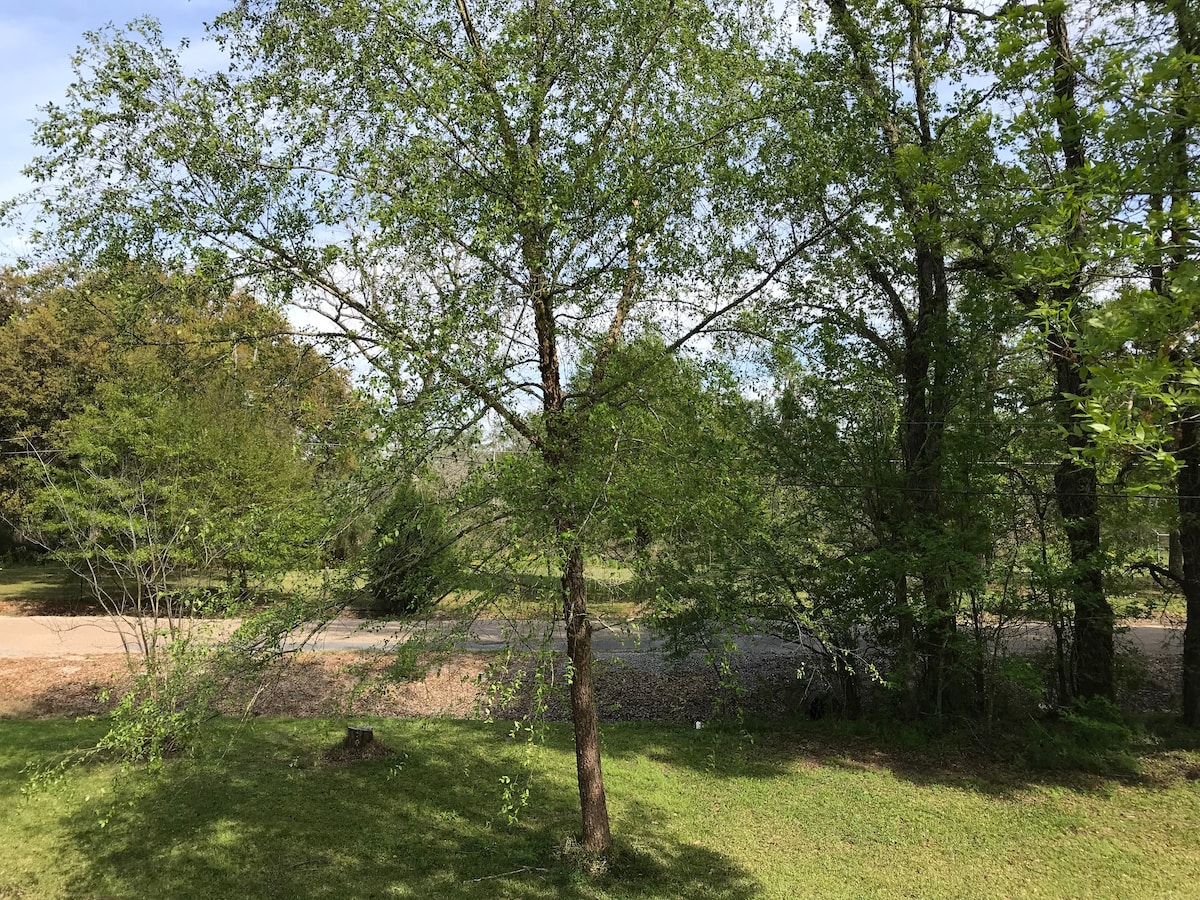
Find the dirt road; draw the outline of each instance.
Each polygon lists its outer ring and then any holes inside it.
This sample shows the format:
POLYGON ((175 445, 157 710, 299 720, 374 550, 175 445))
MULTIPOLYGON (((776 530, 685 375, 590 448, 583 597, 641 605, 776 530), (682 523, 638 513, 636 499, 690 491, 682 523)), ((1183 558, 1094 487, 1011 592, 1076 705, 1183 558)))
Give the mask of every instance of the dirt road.
MULTIPOLYGON (((485 692, 480 677, 506 642, 539 644, 533 624, 486 620, 476 622, 459 646, 471 652, 455 655, 427 678, 410 684, 386 682, 379 690, 362 691, 362 651, 406 639, 412 626, 347 619, 337 620, 302 646, 307 652, 287 655, 292 662, 256 706, 257 714, 291 716, 386 715, 475 715, 485 692)), ((100 714, 112 704, 97 697, 103 689, 118 697, 130 678, 122 652, 137 645, 132 624, 103 617, 0 616, 0 718, 100 714)), ((679 662, 666 659, 661 639, 625 626, 596 632, 599 690, 605 717, 689 722, 710 718, 723 691, 716 671, 699 653, 679 662)), ((798 645, 768 636, 738 638, 743 654, 732 662, 744 675, 747 691, 739 701, 747 711, 768 717, 795 713, 811 701, 809 681, 796 679, 798 645)), ((1146 653, 1148 679, 1129 704, 1140 710, 1174 709, 1182 638, 1181 629, 1149 623, 1130 628, 1121 638, 1146 653)), ((1049 645, 1050 631, 1044 627, 1010 635, 1010 646, 1032 649, 1049 645)), ((238 623, 230 620, 204 623, 211 635, 227 635, 238 623)), ((552 717, 565 718, 569 705, 556 694, 552 717)), ((298 648, 301 635, 294 635, 292 644, 298 648)), ((373 664, 386 668, 386 657, 373 664)), ((561 648, 561 634, 552 646, 561 648)))
MULTIPOLYGON (((138 651, 135 622, 103 616, 0 616, 0 657, 45 657, 78 656, 138 651)), ((286 644, 289 649, 341 652, 381 648, 408 640, 414 627, 408 623, 336 619, 314 634, 308 629, 297 629, 286 644)), ((481 618, 470 625, 456 642, 459 649, 474 652, 498 651, 511 644, 537 646, 545 638, 541 623, 481 618)), ((593 642, 597 655, 636 657, 640 654, 663 652, 663 638, 635 625, 598 627, 593 642)), ((1134 622, 1118 636, 1149 657, 1176 656, 1182 652, 1182 627, 1158 622, 1134 622)), ((803 650, 803 645, 768 635, 738 636, 735 643, 749 656, 787 656, 803 650)), ((1053 637, 1047 626, 1030 625, 1008 631, 1009 645, 1020 651, 1048 645, 1053 637)), ((212 620, 193 623, 200 634, 218 638, 229 635, 239 624, 238 620, 212 620)), ((563 646, 562 626, 557 627, 551 641, 554 647, 563 646)), ((452 628, 447 622, 435 627, 452 628)))

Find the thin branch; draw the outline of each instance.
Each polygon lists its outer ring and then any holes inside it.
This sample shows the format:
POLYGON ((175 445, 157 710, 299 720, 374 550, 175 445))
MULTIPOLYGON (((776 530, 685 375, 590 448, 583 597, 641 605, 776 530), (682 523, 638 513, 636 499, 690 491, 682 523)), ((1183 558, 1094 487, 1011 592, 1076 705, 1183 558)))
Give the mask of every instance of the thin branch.
POLYGON ((456 6, 468 40, 475 54, 478 65, 481 85, 491 100, 495 122, 500 131, 503 146, 510 165, 515 172, 519 165, 519 151, 514 132, 505 110, 504 102, 497 89, 488 68, 487 56, 465 0, 456 0, 456 6))

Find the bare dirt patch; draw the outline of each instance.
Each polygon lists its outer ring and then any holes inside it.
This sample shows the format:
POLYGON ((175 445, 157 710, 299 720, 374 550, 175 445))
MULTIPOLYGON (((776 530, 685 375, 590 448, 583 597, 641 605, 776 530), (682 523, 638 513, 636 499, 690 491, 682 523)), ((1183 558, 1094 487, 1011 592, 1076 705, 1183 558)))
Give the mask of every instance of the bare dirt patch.
POLYGON ((1136 713, 1175 713, 1181 708, 1182 679, 1182 661, 1181 657, 1148 656, 1139 660, 1138 670, 1129 677, 1119 693, 1123 708, 1136 713))
POLYGON ((0 658, 0 718, 35 718, 91 715, 106 712, 112 703, 99 700, 99 695, 106 690, 115 698, 130 684, 124 658, 117 654, 87 657, 33 658, 0 658))
MULTIPOLYGON (((473 718, 489 713, 504 718, 521 716, 533 706, 533 665, 495 668, 493 655, 464 653, 454 655, 416 680, 397 679, 388 672, 392 659, 362 652, 300 653, 256 684, 231 683, 219 702, 224 712, 268 717, 333 718, 352 716, 473 718)), ((808 702, 808 691, 796 681, 794 667, 780 666, 746 673, 738 696, 722 686, 711 667, 693 664, 633 668, 610 662, 598 666, 598 691, 602 718, 609 720, 649 720, 686 722, 709 719, 738 700, 745 711, 776 716, 795 713, 808 702)), ((114 655, 84 657, 40 658, 0 658, 0 717, 40 718, 97 714, 107 711, 114 701, 97 699, 104 690, 114 699, 132 682, 123 657, 114 655)), ((547 678, 546 717, 556 720, 569 718, 569 689, 563 660, 557 661, 547 678)))
MULTIPOLYGON (((453 658, 418 681, 396 681, 383 677, 389 661, 358 653, 309 653, 298 656, 257 684, 230 683, 220 702, 226 713, 241 714, 249 707, 253 715, 296 718, 360 715, 410 717, 429 716, 468 717, 473 714, 479 687, 477 680, 487 666, 486 658, 468 653, 453 658)), ((109 654, 86 657, 38 658, 0 658, 0 718, 34 718, 88 715, 106 712, 132 681, 123 656, 109 654), (110 698, 106 701, 99 698, 106 690, 110 698)))
MULTIPOLYGON (((316 652, 297 654, 252 685, 240 680, 229 683, 219 705, 230 715, 299 718, 342 718, 354 716, 475 718, 489 713, 498 718, 520 718, 533 708, 537 680, 532 662, 498 666, 498 656, 480 653, 455 653, 418 679, 397 678, 391 671, 392 657, 365 652, 316 652)), ((743 660, 735 688, 719 677, 713 668, 695 660, 677 662, 656 658, 634 665, 606 659, 597 662, 597 693, 602 720, 693 722, 740 712, 760 718, 787 718, 825 708, 823 687, 817 682, 797 680, 794 662, 785 659, 743 660)), ((0 658, 0 718, 31 718, 88 715, 106 712, 131 682, 123 656, 110 654, 84 657, 0 658), (112 700, 97 699, 106 690, 112 700)), ((1135 712, 1173 711, 1178 705, 1179 661, 1152 658, 1124 690, 1124 707, 1135 712)), ((561 656, 543 670, 545 716, 553 721, 570 719, 569 690, 565 662, 561 656)))
MULTIPOLYGON (((632 665, 613 659, 597 660, 597 697, 601 721, 659 721, 688 723, 741 713, 766 718, 786 718, 808 711, 816 698, 826 696, 822 684, 797 679, 795 662, 784 659, 737 660, 731 677, 720 678, 716 669, 695 658, 678 661, 657 657, 632 665)), ((500 718, 520 718, 532 710, 538 690, 534 665, 521 664, 497 671, 487 683, 493 713, 500 718)), ((542 699, 548 720, 570 720, 569 689, 566 660, 558 656, 551 667, 543 667, 542 683, 548 686, 542 699)))
MULTIPOLYGON (((253 715, 272 717, 320 718, 354 716, 411 717, 431 716, 465 718, 474 715, 480 688, 479 679, 487 668, 489 659, 483 654, 457 654, 427 672, 423 679, 399 680, 388 675, 391 658, 367 652, 302 653, 272 675, 253 704, 253 715)), ((249 699, 244 691, 239 691, 237 699, 249 699)))

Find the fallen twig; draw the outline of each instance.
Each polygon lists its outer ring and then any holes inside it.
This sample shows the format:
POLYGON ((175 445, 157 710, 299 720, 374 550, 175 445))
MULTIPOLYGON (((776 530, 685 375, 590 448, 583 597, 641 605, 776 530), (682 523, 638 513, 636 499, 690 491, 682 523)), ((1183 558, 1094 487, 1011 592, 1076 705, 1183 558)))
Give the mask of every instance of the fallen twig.
POLYGON ((532 871, 541 872, 548 872, 549 870, 545 868, 525 866, 518 869, 511 871, 482 877, 471 880, 476 883, 528 872, 532 871))

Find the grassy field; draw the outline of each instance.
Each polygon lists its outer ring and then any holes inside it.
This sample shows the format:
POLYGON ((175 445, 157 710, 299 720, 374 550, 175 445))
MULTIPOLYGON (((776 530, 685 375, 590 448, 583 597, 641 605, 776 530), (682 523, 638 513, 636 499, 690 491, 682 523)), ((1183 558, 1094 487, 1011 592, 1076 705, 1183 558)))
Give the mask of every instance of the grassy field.
POLYGON ((1152 588, 1148 588, 1132 594, 1117 594, 1110 597, 1110 602, 1118 618, 1125 617, 1132 619, 1157 619, 1163 616, 1182 622, 1186 619, 1186 603, 1182 595, 1177 593, 1168 593, 1152 588))
POLYGON ((0 608, 0 613, 16 613, 19 606, 29 613, 51 614, 70 609, 90 610, 95 605, 90 596, 90 592, 80 580, 63 567, 56 565, 7 564, 0 564, 0 608))
MULTIPOLYGON (((473 602, 482 596, 487 599, 487 614, 513 618, 539 618, 557 610, 558 577, 548 571, 545 562, 532 561, 511 571, 474 574, 464 572, 461 588, 445 597, 434 613, 440 617, 454 617, 473 607, 473 602)), ((15 564, 0 565, 0 614, 64 614, 104 612, 83 583, 59 564, 50 563, 43 565, 15 564)), ((641 615, 650 589, 636 583, 632 570, 608 560, 590 559, 585 566, 590 611, 605 621, 633 620, 641 615)), ((1156 618, 1163 613, 1181 621, 1187 612, 1181 596, 1162 592, 1147 578, 1134 585, 1125 585, 1125 593, 1115 592, 1109 598, 1118 617, 1135 619, 1156 618)), ((285 591, 319 591, 326 572, 289 572, 278 587, 285 591)), ((364 611, 369 604, 364 593, 361 603, 351 605, 364 611)))
MULTIPOLYGON (((482 595, 488 599, 488 614, 517 618, 543 617, 552 606, 557 614, 559 584, 557 577, 547 574, 546 566, 531 563, 519 570, 507 573, 474 574, 464 573, 462 588, 446 597, 436 610, 438 616, 453 617, 472 607, 472 602, 482 595)), ((93 597, 89 587, 59 564, 48 563, 43 565, 17 564, 0 564, 0 614, 38 614, 42 615, 103 614, 104 610, 93 597)), ((631 570, 603 561, 589 561, 585 569, 592 614, 607 620, 635 619, 641 611, 641 599, 637 596, 631 570)), ((284 576, 279 587, 284 591, 320 591, 326 573, 296 571, 284 576)), ((368 604, 365 595, 360 605, 364 610, 368 604)), ((266 592, 266 599, 277 595, 272 592, 266 592)))
POLYGON ((537 754, 531 806, 514 826, 502 814, 501 777, 517 774, 525 746, 500 725, 424 720, 376 722, 377 735, 393 752, 383 758, 336 764, 321 756, 341 736, 338 722, 261 720, 242 726, 220 724, 196 756, 171 760, 160 776, 99 765, 76 771, 51 790, 22 798, 23 767, 99 734, 100 723, 0 722, 0 897, 430 897, 603 898, 1196 897, 1200 887, 1200 752, 1149 742, 1143 747, 1142 776, 1123 779, 1083 774, 1030 775, 1009 767, 981 764, 973 752, 914 745, 899 752, 882 749, 905 742, 835 726, 758 734, 627 725, 605 728, 606 775, 618 847, 606 873, 596 875, 570 848, 578 808, 567 730, 553 729, 537 754))
MULTIPOLYGON (((438 614, 452 616, 470 605, 473 600, 483 595, 496 614, 514 618, 543 617, 549 612, 558 613, 561 587, 558 575, 549 570, 545 563, 531 562, 510 572, 465 574, 461 589, 444 599, 438 609, 438 614)), ((606 620, 625 620, 637 618, 642 612, 645 588, 636 584, 631 570, 614 563, 602 560, 588 560, 585 566, 589 610, 593 615, 606 620)))

